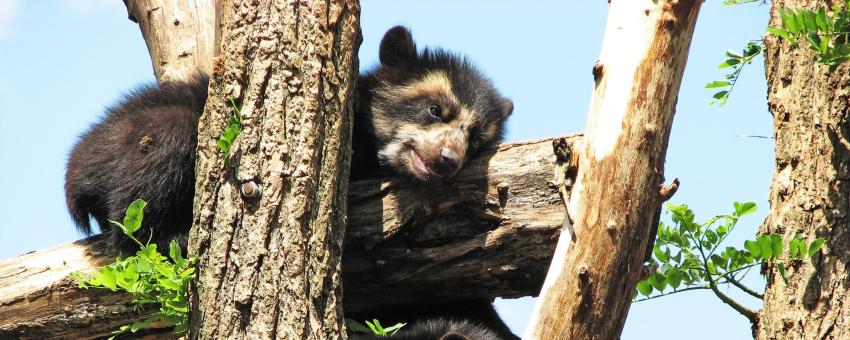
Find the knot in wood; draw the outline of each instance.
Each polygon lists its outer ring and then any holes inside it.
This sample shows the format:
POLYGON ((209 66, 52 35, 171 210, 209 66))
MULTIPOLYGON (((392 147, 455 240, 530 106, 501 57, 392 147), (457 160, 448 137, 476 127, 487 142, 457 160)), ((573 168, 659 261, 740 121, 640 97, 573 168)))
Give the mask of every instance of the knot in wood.
POLYGON ((607 232, 612 233, 614 233, 616 230, 616 225, 615 221, 611 220, 609 220, 606 224, 605 228, 607 232))
POLYGON ((497 186, 498 198, 500 207, 504 207, 506 205, 507 197, 508 199, 509 185, 505 182, 500 182, 497 186))
POLYGON ((245 198, 249 198, 254 199, 260 197, 262 193, 261 188, 256 182, 252 181, 247 181, 241 185, 240 189, 241 193, 245 198))
POLYGON ((593 67, 592 72, 594 79, 595 82, 598 82, 601 78, 603 76, 604 68, 603 64, 601 63, 597 60, 593 67))
POLYGON ((588 280, 589 274, 587 266, 583 265, 581 266, 580 267, 578 273, 579 279, 584 282, 585 282, 588 280))

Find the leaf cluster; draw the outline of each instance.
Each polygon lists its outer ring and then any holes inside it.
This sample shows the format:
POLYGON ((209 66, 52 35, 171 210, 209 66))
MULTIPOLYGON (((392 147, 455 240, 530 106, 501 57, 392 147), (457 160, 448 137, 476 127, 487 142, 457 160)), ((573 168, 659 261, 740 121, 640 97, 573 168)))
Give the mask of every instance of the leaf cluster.
POLYGON ((744 66, 751 64, 754 58, 762 52, 762 46, 760 41, 752 41, 740 52, 732 50, 728 50, 725 55, 727 59, 717 67, 721 69, 732 69, 724 76, 724 80, 713 81, 705 85, 705 88, 719 90, 713 94, 713 100, 710 105, 718 104, 718 106, 724 106, 728 100, 730 95, 736 84, 739 77, 743 70, 744 66))
POLYGON ((402 327, 406 326, 406 323, 398 323, 385 329, 377 319, 373 319, 371 322, 367 320, 365 321, 365 325, 355 320, 347 319, 348 329, 353 332, 365 333, 369 333, 374 334, 380 336, 392 336, 396 334, 402 327))
POLYGON ((795 48, 799 46, 799 41, 803 40, 815 54, 816 61, 822 64, 828 65, 831 72, 842 63, 850 60, 850 17, 850 0, 842 6, 836 4, 828 8, 821 7, 816 10, 783 8, 778 11, 781 21, 781 27, 775 27, 771 26, 767 28, 768 33, 782 38, 789 42, 795 48))
POLYGON ((745 240, 743 248, 722 246, 725 239, 734 229, 740 218, 756 211, 756 206, 753 202, 741 203, 735 202, 733 213, 726 215, 717 215, 702 223, 695 222, 694 212, 685 205, 668 204, 666 208, 671 215, 672 224, 659 223, 657 237, 652 254, 652 261, 657 269, 645 279, 638 283, 634 296, 640 301, 688 290, 703 289, 711 289, 717 293, 716 286, 730 284, 753 296, 761 298, 761 294, 740 283, 752 267, 768 262, 775 264, 785 280, 787 276, 783 262, 811 258, 823 245, 825 240, 818 238, 809 243, 799 235, 787 242, 778 234, 760 235, 753 240, 745 240), (788 256, 783 258, 786 243, 788 246, 788 256))
POLYGON ((168 258, 159 253, 156 244, 143 244, 134 237, 133 233, 140 229, 146 204, 143 200, 136 200, 128 208, 122 223, 110 221, 119 228, 141 248, 134 256, 116 258, 114 263, 101 267, 98 271, 89 274, 78 272, 70 274, 81 288, 100 288, 131 293, 132 302, 137 310, 154 303, 159 306, 159 310, 146 319, 123 326, 113 332, 113 337, 128 332, 134 333, 140 329, 149 327, 154 323, 174 326, 173 332, 178 335, 186 332, 188 325, 188 283, 195 278, 195 265, 197 258, 184 259, 177 241, 171 241, 168 258))

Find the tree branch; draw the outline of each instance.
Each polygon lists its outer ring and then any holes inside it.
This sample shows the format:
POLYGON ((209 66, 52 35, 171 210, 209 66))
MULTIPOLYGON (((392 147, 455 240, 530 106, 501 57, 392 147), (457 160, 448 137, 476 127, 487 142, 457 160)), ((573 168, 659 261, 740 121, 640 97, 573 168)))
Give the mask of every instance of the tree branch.
POLYGON ((702 0, 672 1, 629 0, 609 2, 609 13, 601 54, 593 70, 595 87, 588 115, 584 143, 575 151, 578 155, 576 181, 569 201, 569 214, 575 222, 575 243, 565 236, 561 238, 524 337, 528 339, 617 339, 622 330, 631 300, 631 295, 640 275, 642 264, 657 226, 655 217, 669 192, 658 192, 664 180, 664 163, 676 101, 696 20, 702 0))
POLYGON ((726 295, 721 292, 714 281, 709 280, 709 286, 714 293, 721 301, 725 303, 744 316, 749 320, 751 324, 755 324, 757 320, 757 313, 740 304, 726 295))
POLYGON ((764 295, 744 285, 739 281, 727 275, 723 275, 722 277, 725 278, 727 282, 733 285, 741 290, 746 293, 754 297, 759 299, 763 299, 764 295))
MULTIPOLYGON (((551 258, 564 216, 564 210, 556 187, 551 187, 555 157, 552 152, 552 139, 506 144, 469 162, 452 183, 426 187, 402 180, 373 180, 350 183, 348 224, 343 262, 345 311, 352 312, 379 308, 384 305, 428 301, 447 301, 472 298, 517 297, 537 294, 551 258)), ((129 303, 129 296, 99 289, 79 290, 67 276, 72 271, 90 271, 110 261, 103 238, 97 236, 54 248, 33 252, 0 262, 0 322, 0 337, 81 338, 104 336, 119 326, 140 318, 129 303)), ((581 139, 575 135, 566 139, 571 144, 581 139)))

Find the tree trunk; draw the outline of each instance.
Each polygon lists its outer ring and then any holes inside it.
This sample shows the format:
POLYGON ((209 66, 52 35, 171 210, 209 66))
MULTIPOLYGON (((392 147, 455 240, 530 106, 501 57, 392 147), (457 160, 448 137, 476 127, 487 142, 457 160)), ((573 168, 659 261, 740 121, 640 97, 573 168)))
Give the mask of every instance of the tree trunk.
POLYGON ((665 197, 659 190, 662 183, 665 155, 677 97, 701 0, 616 0, 610 2, 609 15, 601 55, 594 68, 595 88, 590 108, 584 144, 577 149, 578 157, 576 182, 567 208, 575 223, 575 249, 569 249, 570 233, 562 234, 525 337, 531 339, 616 339, 620 335, 652 233, 657 227, 657 214, 665 197))
MULTIPOLYGON (((788 43, 769 35, 765 40, 765 68, 768 84, 768 106, 774 117, 776 167, 769 195, 772 209, 761 228, 760 233, 778 233, 789 239, 800 233, 809 242, 817 236, 828 240, 820 255, 813 256, 812 261, 793 262, 787 267, 790 277, 786 285, 775 267, 764 268, 768 283, 756 336, 761 339, 850 339, 850 272, 850 199, 850 120, 850 67, 846 63, 831 73, 826 66, 815 63, 812 53, 806 48, 791 49, 788 43)), ((779 8, 814 8, 828 6, 827 2, 807 0, 773 0, 770 25, 780 25, 779 8)))
MULTIPOLYGON (((343 276, 345 288, 345 311, 355 313, 400 303, 417 303, 416 297, 449 301, 474 298, 517 297, 537 294, 554 250, 564 213, 557 189, 550 184, 555 167, 551 139, 541 140, 504 144, 494 153, 485 153, 467 163, 452 183, 428 188, 431 201, 421 200, 422 188, 405 181, 389 180, 369 180, 351 183, 349 195, 349 222, 343 259, 343 276)), ((119 326, 140 319, 144 316, 134 311, 127 295, 100 289, 80 289, 66 276, 73 271, 89 272, 112 260, 105 248, 103 238, 97 236, 50 249, 33 252, 0 262, 0 339, 13 337, 36 338, 88 338, 107 335, 119 326)), ((566 139, 571 145, 581 141, 577 135, 566 139)), ((162 328, 157 332, 170 335, 170 329, 162 328)), ((148 307, 142 314, 155 311, 148 307)))
POLYGON ((207 74, 211 73, 212 58, 214 46, 214 11, 213 0, 156 1, 152 0, 124 0, 130 20, 138 23, 150 54, 155 76, 160 81, 187 79, 197 72, 207 74))
POLYGON ((193 287, 190 333, 192 338, 310 339, 336 338, 344 334, 342 313, 341 260, 346 212, 353 90, 358 70, 356 55, 360 40, 358 1, 307 2, 283 0, 247 1, 222 1, 221 52, 214 63, 209 99, 199 125, 197 176, 193 226, 189 243, 190 253, 199 256, 198 275, 193 287), (232 114, 229 97, 240 104, 244 127, 233 145, 227 162, 215 142, 225 128, 228 115, 232 114))

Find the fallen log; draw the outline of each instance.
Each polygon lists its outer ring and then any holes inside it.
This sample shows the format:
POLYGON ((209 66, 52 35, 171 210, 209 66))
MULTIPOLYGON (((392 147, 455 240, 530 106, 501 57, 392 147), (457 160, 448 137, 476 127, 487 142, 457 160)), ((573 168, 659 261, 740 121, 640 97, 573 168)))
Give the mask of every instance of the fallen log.
MULTIPOLYGON (((358 181, 350 185, 348 222, 343 267, 346 312, 355 312, 392 304, 488 297, 519 297, 537 294, 545 276, 564 217, 564 206, 553 183, 555 167, 551 139, 506 144, 473 160, 450 182, 427 186, 399 179, 358 181)), ((96 236, 50 249, 32 252, 0 262, 0 338, 92 338, 105 336, 119 326, 140 318, 152 309, 134 312, 127 295, 100 289, 80 289, 66 276, 73 271, 90 271, 111 261, 103 237, 96 236)), ((167 335, 168 329, 148 331, 154 338, 158 333, 167 335)), ((578 134, 565 138, 572 144, 580 139, 578 134)))

